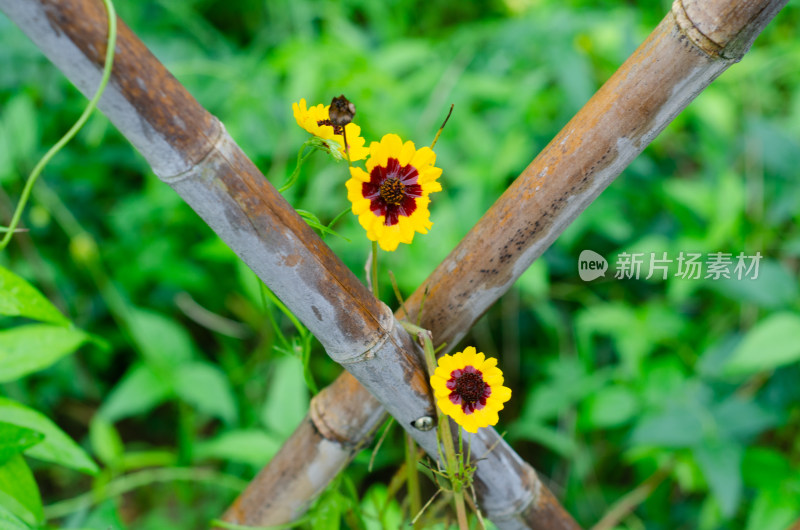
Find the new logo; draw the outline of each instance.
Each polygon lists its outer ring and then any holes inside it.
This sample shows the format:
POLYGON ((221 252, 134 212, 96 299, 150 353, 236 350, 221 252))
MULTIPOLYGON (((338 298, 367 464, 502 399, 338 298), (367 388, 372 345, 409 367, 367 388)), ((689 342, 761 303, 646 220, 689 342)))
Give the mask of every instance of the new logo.
POLYGON ((591 281, 599 277, 604 276, 608 268, 608 263, 604 257, 597 253, 591 250, 583 250, 580 255, 578 261, 578 270, 580 278, 584 281, 591 281))

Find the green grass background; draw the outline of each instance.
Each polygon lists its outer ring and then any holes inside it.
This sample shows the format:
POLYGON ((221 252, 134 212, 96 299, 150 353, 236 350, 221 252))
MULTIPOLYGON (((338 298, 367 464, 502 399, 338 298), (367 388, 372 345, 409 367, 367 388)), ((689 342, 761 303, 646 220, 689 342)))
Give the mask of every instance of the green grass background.
MULTIPOLYGON (((797 295, 800 246, 800 46, 796 40, 800 5, 792 0, 745 57, 705 90, 568 229, 463 341, 499 359, 515 395, 498 425, 518 452, 539 471, 570 513, 589 527, 616 501, 662 468, 667 477, 619 528, 784 530, 800 513, 800 302, 797 295), (577 259, 582 249, 596 250, 613 264, 620 252, 762 253, 759 280, 599 280, 586 284, 577 276, 577 259)), ((290 105, 304 96, 312 105, 343 93, 358 106, 357 120, 368 142, 392 131, 421 145, 429 144, 451 102, 456 109, 436 148, 445 191, 433 196, 431 232, 381 259, 407 295, 421 283, 532 159, 640 43, 670 8, 670 2, 515 0, 480 2, 429 1, 150 0, 116 2, 120 16, 205 107, 217 117, 273 184, 283 184, 307 135, 294 122, 290 105)), ((17 237, 0 262, 35 284, 80 327, 108 342, 107 350, 90 344, 41 373, 0 386, 0 391, 49 415, 103 464, 104 473, 96 479, 31 460, 46 504, 104 487, 134 470, 174 466, 210 468, 246 482, 264 465, 303 417, 310 397, 299 356, 303 341, 272 303, 264 301, 253 276, 177 196, 151 173, 145 161, 99 113, 48 167, 23 221, 31 231, 17 237), (193 321, 187 298, 234 323, 231 337, 193 321), (166 387, 146 379, 152 372, 180 382, 166 387), (288 347, 269 323, 272 316, 288 339, 288 347)), ((32 165, 78 116, 86 101, 7 18, 0 15, 0 207, 6 219, 32 165)), ((52 521, 64 528, 203 528, 236 497, 232 488, 201 481, 155 483, 52 521)), ((368 473, 366 449, 312 510, 306 527, 398 528, 404 513, 403 492, 387 499, 386 487, 402 459, 402 438, 395 426, 368 473)), ((300 182, 285 194, 295 207, 313 212, 326 224, 347 206, 344 167, 317 153, 304 166, 300 182)), ((369 245, 354 217, 348 214, 325 240, 360 278, 369 245)), ((332 381, 341 370, 313 343, 309 368, 320 387, 332 381)))

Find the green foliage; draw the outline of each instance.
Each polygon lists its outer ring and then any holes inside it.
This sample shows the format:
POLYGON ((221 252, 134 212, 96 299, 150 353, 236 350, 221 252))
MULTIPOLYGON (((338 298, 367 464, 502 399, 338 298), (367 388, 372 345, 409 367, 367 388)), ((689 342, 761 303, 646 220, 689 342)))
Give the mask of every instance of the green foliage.
POLYGON ((800 314, 794 313, 776 313, 761 321, 749 331, 737 348, 733 351, 725 367, 726 373, 741 375, 748 375, 774 369, 780 366, 797 362, 800 358, 800 314))
POLYGON ((87 335, 80 330, 44 324, 32 324, 18 327, 0 332, 0 381, 10 381, 49 366, 64 356, 70 354, 86 341, 87 335))
MULTIPOLYGON (((27 528, 45 521, 39 488, 23 454, 91 474, 98 472, 97 466, 74 441, 50 420, 38 412, 10 399, 0 396, 0 501, 0 521, 4 528, 27 528)), ((55 323, 19 325, 0 332, 0 382, 10 382, 51 365, 63 357, 72 353, 89 338, 87 334, 73 327, 70 322, 31 285, 5 268, 0 267, 0 314, 9 317, 26 317, 30 319, 55 323)))
MULTIPOLYGON (((499 358, 515 397, 502 413, 500 428, 519 452, 539 470, 580 523, 591 526, 617 501, 659 471, 667 477, 618 527, 783 530, 800 514, 800 378, 798 257, 800 253, 800 85, 797 2, 782 11, 746 56, 704 91, 561 236, 464 340, 499 358), (667 279, 580 281, 575 264, 582 249, 593 249, 613 263, 621 252, 762 253, 758 280, 676 278, 674 264, 667 279)), ((340 373, 305 329, 149 167, 103 116, 94 115, 72 143, 47 166, 23 221, 29 232, 16 234, 0 261, 0 527, 17 529, 39 524, 93 528, 206 528, 303 419, 310 396, 340 373)), ((419 146, 429 144, 452 101, 456 109, 436 148, 444 189, 431 203, 433 230, 383 259, 405 296, 419 285, 541 149, 628 56, 670 8, 670 2, 634 5, 616 0, 428 2, 194 0, 189 2, 129 2, 118 6, 121 17, 228 130, 276 187, 287 182, 307 133, 295 125, 290 105, 304 96, 312 105, 344 92, 357 106, 356 120, 368 142, 394 131, 419 146)), ((79 115, 87 102, 5 17, 0 18, 0 183, 13 204, 23 189, 23 176, 79 115)), ((398 528, 408 521, 407 507, 390 480, 401 460, 403 440, 391 432, 368 473, 369 451, 364 451, 316 503, 301 528, 398 528)), ((362 279, 368 246, 345 197, 346 167, 320 154, 308 157, 286 197, 316 230, 342 259, 362 279)), ((391 300, 388 281, 381 279, 383 300, 391 300)))
POLYGON ((19 316, 60 325, 69 325, 69 321, 48 300, 21 278, 5 268, 0 268, 0 314, 10 316, 19 316))
POLYGON ((0 503, 4 508, 18 516, 22 520, 30 524, 34 524, 42 522, 44 518, 42 503, 38 487, 31 471, 21 454, 17 453, 0 466, 0 503))

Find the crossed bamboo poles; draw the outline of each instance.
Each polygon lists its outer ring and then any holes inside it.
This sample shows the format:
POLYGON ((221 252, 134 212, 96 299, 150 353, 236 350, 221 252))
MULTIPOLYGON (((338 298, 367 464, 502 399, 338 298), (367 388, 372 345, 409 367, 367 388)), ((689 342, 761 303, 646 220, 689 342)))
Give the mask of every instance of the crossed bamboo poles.
MULTIPOLYGON (((320 340, 327 353, 348 370, 313 399, 307 419, 225 515, 227 520, 260 525, 286 522, 301 515, 310 502, 347 463, 384 416, 383 405, 429 454, 436 456, 435 431, 420 431, 411 426, 418 417, 435 415, 417 348, 387 307, 375 299, 270 185, 215 119, 201 107, 121 22, 112 80, 100 104, 100 108, 144 156, 161 179, 175 189, 320 340)), ((652 34, 528 167, 405 305, 415 319, 424 293, 428 291, 421 322, 439 343, 454 345, 563 230, 692 99, 729 66, 738 61, 787 0, 678 0, 652 34)), ((91 94, 99 81, 106 41, 106 13, 100 0, 0 0, 2 9, 85 94, 91 94)), ((475 478, 479 503, 486 514, 501 528, 569 529, 578 527, 525 462, 491 429, 482 429, 473 440, 472 455, 488 455, 478 466, 475 478)))

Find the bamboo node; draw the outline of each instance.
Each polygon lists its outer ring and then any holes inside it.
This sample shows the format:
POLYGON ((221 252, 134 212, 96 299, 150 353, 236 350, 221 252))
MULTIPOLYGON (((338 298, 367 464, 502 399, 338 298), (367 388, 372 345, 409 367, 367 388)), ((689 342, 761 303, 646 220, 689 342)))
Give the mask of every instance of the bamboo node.
POLYGON ((690 19, 683 5, 683 0, 674 0, 672 7, 672 12, 675 18, 675 22, 680 32, 690 40, 693 44, 707 55, 713 58, 719 58, 724 47, 712 40, 702 33, 695 23, 690 19))
POLYGON ((361 352, 351 354, 350 352, 336 352, 329 348, 325 348, 329 355, 338 363, 342 365, 355 364, 375 358, 378 351, 382 349, 389 338, 394 334, 396 321, 393 312, 386 304, 379 302, 381 313, 377 316, 379 332, 373 335, 373 340, 367 344, 365 349, 361 352))
POLYGON ((172 185, 185 179, 196 176, 199 168, 203 167, 207 160, 211 158, 213 154, 223 150, 226 146, 231 144, 236 145, 235 142, 228 133, 223 123, 212 116, 212 119, 217 122, 216 133, 216 138, 206 138, 208 149, 202 158, 185 170, 173 175, 163 175, 156 172, 156 174, 162 182, 172 185))
POLYGON ((309 409, 309 417, 314 427, 325 440, 337 443, 343 446, 352 446, 357 445, 358 441, 351 440, 348 436, 337 431, 330 423, 326 421, 326 406, 320 403, 326 400, 320 398, 325 389, 320 393, 311 398, 309 409))

